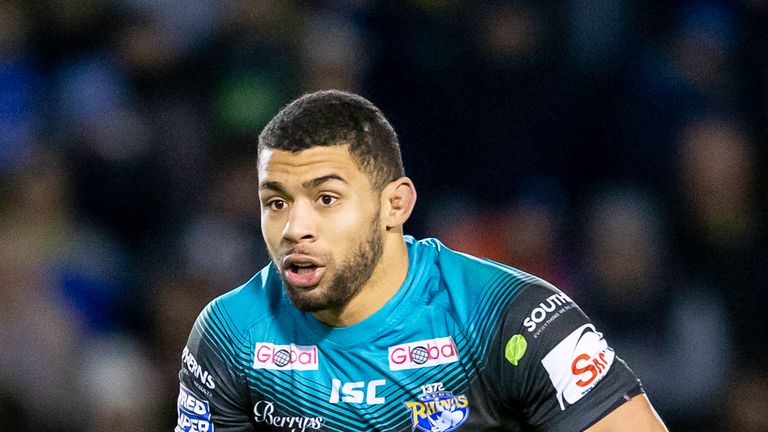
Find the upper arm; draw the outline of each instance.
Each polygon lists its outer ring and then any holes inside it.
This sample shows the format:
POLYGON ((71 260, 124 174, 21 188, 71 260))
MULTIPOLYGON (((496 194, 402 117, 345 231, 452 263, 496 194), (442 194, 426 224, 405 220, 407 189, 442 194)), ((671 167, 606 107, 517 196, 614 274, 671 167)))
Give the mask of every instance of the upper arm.
POLYGON ((651 405, 650 402, 645 394, 640 394, 616 408, 595 424, 586 430, 586 432, 617 432, 621 431, 640 432, 666 432, 667 430, 663 423, 651 405))
POLYGON ((521 406, 525 421, 536 429, 556 432, 586 429, 608 415, 626 400, 643 393, 639 380, 616 354, 598 329, 572 300, 554 287, 540 281, 533 281, 515 299, 508 308, 501 326, 501 346, 507 346, 506 355, 515 352, 515 346, 523 342, 516 355, 500 363, 502 393, 509 406, 521 406))
POLYGON ((249 432, 253 430, 249 414, 247 386, 238 372, 236 366, 229 361, 226 349, 215 344, 212 338, 206 337, 206 332, 215 324, 207 321, 206 312, 202 313, 193 327, 181 358, 182 365, 179 376, 180 384, 180 391, 177 403, 178 424, 175 432, 215 430, 222 432, 249 432))

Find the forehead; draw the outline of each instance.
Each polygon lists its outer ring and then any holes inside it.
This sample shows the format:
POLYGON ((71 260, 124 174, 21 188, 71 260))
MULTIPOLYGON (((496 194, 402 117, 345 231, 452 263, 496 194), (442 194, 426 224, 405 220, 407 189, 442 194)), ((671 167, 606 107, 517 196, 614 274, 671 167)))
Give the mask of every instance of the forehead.
POLYGON ((295 153, 281 150, 265 148, 260 152, 258 162, 259 183, 266 181, 279 181, 285 183, 295 181, 299 182, 331 174, 337 174, 351 181, 356 181, 365 176, 361 171, 349 151, 348 145, 336 145, 338 146, 315 147, 295 153))

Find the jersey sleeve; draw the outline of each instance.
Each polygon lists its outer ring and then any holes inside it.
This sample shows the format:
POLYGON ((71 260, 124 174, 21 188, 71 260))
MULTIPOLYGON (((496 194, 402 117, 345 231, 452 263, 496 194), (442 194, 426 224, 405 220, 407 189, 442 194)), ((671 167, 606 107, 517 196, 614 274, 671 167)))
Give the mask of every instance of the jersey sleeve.
POLYGON ((499 329, 500 338, 496 345, 502 349, 498 356, 502 397, 510 406, 517 407, 530 425, 540 431, 573 431, 586 429, 633 396, 643 392, 640 382, 609 345, 603 335, 575 303, 568 296, 544 281, 537 280, 521 290, 508 306, 499 329))
POLYGON ((179 374, 180 388, 177 404, 178 421, 174 432, 214 431, 219 432, 249 432, 254 430, 250 419, 247 386, 242 374, 237 372, 237 368, 232 360, 235 353, 233 346, 227 347, 226 339, 217 329, 216 320, 211 315, 211 304, 198 318, 193 327, 181 357, 182 366, 179 374))

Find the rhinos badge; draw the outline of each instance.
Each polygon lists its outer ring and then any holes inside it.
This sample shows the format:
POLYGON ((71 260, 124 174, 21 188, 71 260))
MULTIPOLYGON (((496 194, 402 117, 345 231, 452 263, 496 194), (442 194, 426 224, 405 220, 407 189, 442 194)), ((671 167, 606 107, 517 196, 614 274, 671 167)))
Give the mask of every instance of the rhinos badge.
POLYGON ((454 396, 453 392, 442 390, 442 385, 438 383, 439 390, 425 389, 418 402, 405 402, 407 408, 411 411, 412 425, 412 430, 419 430, 427 432, 449 432, 457 430, 466 420, 469 413, 467 396, 461 395, 454 396))

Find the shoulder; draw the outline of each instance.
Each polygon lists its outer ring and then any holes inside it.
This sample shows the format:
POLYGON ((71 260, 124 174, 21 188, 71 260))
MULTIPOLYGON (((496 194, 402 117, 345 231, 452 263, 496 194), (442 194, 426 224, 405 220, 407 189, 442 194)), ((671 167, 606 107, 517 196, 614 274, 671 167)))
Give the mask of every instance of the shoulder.
POLYGON ((511 266, 450 249, 436 239, 429 238, 413 242, 414 255, 418 258, 415 271, 429 272, 427 287, 424 291, 425 302, 438 303, 460 315, 475 314, 480 311, 497 317, 514 308, 519 316, 527 307, 553 295, 564 295, 556 288, 542 279, 511 266))
POLYGON ((235 344, 239 341, 245 344, 250 332, 253 327, 270 321, 284 305, 283 293, 279 278, 270 264, 260 271, 244 284, 210 301, 199 315, 195 323, 195 328, 208 342, 218 345, 235 344))
POLYGON ((433 267, 432 271, 451 288, 462 287, 467 287, 474 292, 483 287, 511 290, 515 291, 530 284, 549 285, 539 278, 511 266, 451 249, 435 238, 428 238, 417 241, 411 239, 412 246, 421 262, 419 264, 433 267))

